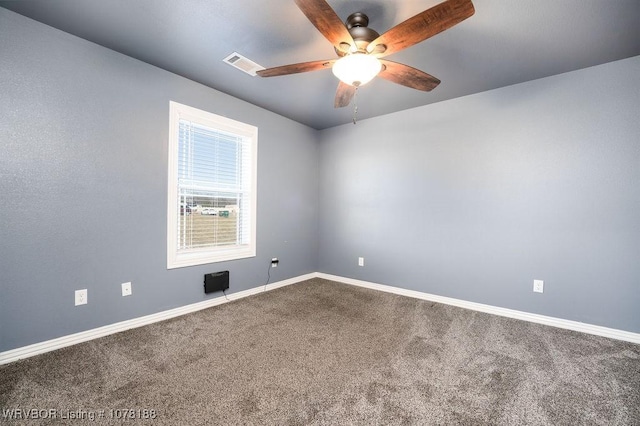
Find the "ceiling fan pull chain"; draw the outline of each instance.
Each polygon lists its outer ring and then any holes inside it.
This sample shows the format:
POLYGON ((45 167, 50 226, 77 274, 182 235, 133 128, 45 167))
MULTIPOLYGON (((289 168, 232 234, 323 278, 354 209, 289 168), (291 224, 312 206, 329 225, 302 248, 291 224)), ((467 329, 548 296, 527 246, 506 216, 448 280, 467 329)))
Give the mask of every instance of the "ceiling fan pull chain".
POLYGON ((358 87, 356 86, 354 94, 354 107, 353 120, 353 124, 355 125, 357 121, 357 117, 358 107, 357 103, 358 87))

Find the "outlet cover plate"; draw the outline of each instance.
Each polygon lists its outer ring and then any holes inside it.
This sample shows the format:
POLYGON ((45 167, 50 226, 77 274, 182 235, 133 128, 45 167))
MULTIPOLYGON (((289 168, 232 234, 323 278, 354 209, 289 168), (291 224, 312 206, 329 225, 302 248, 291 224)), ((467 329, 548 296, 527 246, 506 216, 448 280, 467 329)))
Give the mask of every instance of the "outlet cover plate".
POLYGON ((122 296, 129 296, 133 293, 132 292, 131 282, 121 283, 122 292, 122 296))
POLYGON ((534 292, 543 293, 544 289, 544 281, 540 280, 534 280, 533 289, 534 292))
POLYGON ((84 289, 80 290, 76 290, 75 293, 75 306, 87 304, 88 302, 87 293, 87 289, 84 289))
POLYGON ((364 257, 359 257, 358 260, 358 265, 362 267, 364 266, 364 257))

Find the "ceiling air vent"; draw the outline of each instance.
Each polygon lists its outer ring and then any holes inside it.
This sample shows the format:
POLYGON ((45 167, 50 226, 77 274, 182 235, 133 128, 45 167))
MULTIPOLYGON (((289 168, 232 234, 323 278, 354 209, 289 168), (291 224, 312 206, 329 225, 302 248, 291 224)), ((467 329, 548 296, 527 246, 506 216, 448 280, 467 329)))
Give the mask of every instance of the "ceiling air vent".
POLYGON ((261 70, 265 68, 245 57, 241 55, 234 51, 232 54, 222 60, 224 62, 250 75, 255 76, 257 71, 261 70))

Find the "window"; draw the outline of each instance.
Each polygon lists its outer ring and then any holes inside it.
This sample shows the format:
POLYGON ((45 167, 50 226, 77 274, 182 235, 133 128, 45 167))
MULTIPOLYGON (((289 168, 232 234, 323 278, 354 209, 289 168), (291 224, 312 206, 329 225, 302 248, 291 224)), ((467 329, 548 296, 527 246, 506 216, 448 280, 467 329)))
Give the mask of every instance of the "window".
POLYGON ((251 257, 256 255, 257 127, 236 121, 174 102, 170 102, 170 116, 168 192, 168 237, 167 268, 174 268, 251 257))

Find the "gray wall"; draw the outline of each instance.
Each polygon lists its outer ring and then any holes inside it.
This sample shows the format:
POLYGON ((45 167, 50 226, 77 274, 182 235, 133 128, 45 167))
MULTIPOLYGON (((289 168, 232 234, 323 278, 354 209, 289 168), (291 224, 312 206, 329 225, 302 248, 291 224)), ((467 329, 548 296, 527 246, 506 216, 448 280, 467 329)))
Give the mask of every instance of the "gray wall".
POLYGON ((38 23, 0 8, 0 194, 0 352, 10 349, 220 296, 205 296, 202 289, 203 273, 230 269, 232 293, 265 284, 271 256, 280 257, 280 267, 272 271, 272 282, 317 271, 317 192, 318 174, 317 131, 193 82, 38 23), (170 99, 254 125, 259 127, 257 258, 172 270, 166 270, 167 143, 170 99), (74 290, 87 287, 89 305, 74 308, 74 290), (120 294, 120 283, 133 281, 133 296, 124 298, 120 294))
POLYGON ((435 294, 640 333, 640 57, 620 61, 372 119, 322 131, 320 153, 320 271, 435 294), (544 294, 531 292, 533 279, 545 280, 544 294), (365 256, 365 267, 357 267, 357 256, 365 256))

